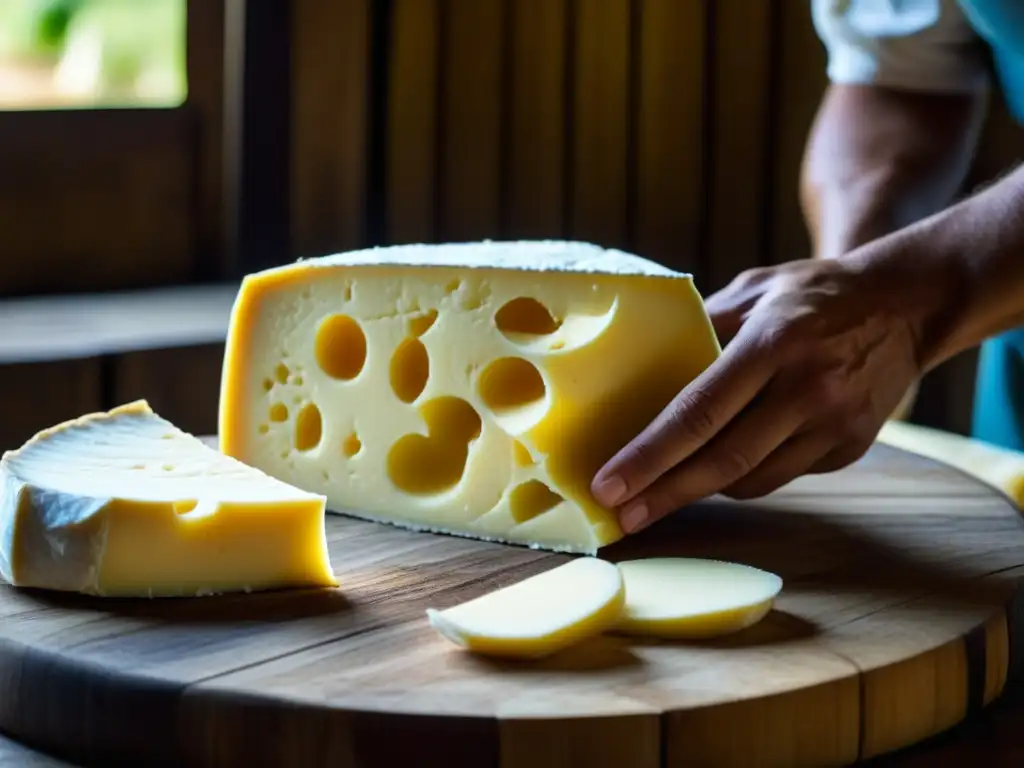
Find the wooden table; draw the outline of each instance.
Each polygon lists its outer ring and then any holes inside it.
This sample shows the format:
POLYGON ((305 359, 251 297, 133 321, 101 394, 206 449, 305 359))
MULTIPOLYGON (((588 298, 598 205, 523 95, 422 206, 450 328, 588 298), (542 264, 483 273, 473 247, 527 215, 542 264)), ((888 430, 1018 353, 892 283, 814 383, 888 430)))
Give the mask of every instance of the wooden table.
POLYGON ((110 601, 0 590, 0 729, 75 759, 124 757, 150 765, 335 764, 345 766, 425 765, 518 768, 752 764, 811 765, 875 757, 878 765, 935 765, 937 757, 992 760, 1022 705, 1019 693, 990 711, 983 711, 1024 668, 1017 595, 1024 570, 1024 523, 1007 499, 953 469, 878 445, 864 459, 841 473, 804 478, 764 501, 739 504, 716 500, 683 510, 670 520, 601 553, 611 560, 668 554, 725 558, 774 570, 787 580, 774 612, 755 628, 715 642, 687 645, 603 637, 541 663, 505 664, 480 660, 454 648, 429 628, 422 613, 427 606, 444 607, 565 561, 567 556, 400 530, 332 515, 329 522, 332 557, 343 586, 338 592, 285 592, 178 601, 110 601), (966 719, 974 724, 902 751, 966 719))

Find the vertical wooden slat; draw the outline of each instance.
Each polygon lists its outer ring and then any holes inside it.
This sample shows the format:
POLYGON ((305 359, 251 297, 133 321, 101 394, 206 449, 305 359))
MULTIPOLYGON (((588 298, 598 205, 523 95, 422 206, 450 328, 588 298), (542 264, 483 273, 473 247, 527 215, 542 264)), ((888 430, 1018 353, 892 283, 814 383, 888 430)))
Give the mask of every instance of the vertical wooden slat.
POLYGON ((502 200, 503 78, 505 15, 505 0, 445 0, 443 19, 441 153, 440 178, 441 182, 440 239, 454 241, 475 240, 498 237, 502 200))
POLYGON ((294 0, 292 36, 293 83, 291 152, 292 162, 292 256, 310 256, 364 245, 366 206, 366 173, 369 89, 376 86, 370 79, 370 0, 346 0, 326 3, 321 0, 294 0))
POLYGON ((185 431, 199 435, 216 433, 220 382, 224 348, 223 344, 204 345, 133 352, 120 355, 113 360, 113 383, 112 402, 104 404, 108 407, 145 398, 153 410, 185 431))
POLYGON ((386 232, 389 243, 432 242, 436 237, 438 77, 440 0, 394 0, 392 27, 388 103, 386 232))
POLYGON ((98 411, 103 407, 101 389, 101 365, 97 357, 65 361, 0 365, 0 454, 7 450, 16 448, 38 431, 90 412, 98 411))
POLYGON ((630 48, 632 15, 629 0, 575 0, 575 85, 572 118, 573 181, 571 195, 571 232, 574 237, 610 247, 628 247, 628 209, 630 122, 630 48))
POLYGON ((225 29, 224 0, 187 0, 186 72, 188 89, 187 103, 197 116, 198 130, 198 196, 196 236, 197 277, 208 279, 222 278, 228 271, 224 236, 223 201, 224 188, 223 167, 224 45, 225 29))
POLYGON ((772 252, 767 256, 773 264, 811 256, 811 245, 799 206, 799 173, 809 130, 827 83, 825 52, 813 28, 809 3, 787 1, 778 3, 778 67, 776 71, 774 145, 771 152, 774 162, 773 198, 771 202, 772 252))
POLYGON ((636 54, 639 59, 636 176, 635 249, 642 255, 678 269, 694 271, 698 269, 704 202, 704 159, 705 3, 670 0, 640 0, 640 49, 636 54))
POLYGON ((550 238, 564 236, 567 68, 568 0, 511 0, 511 89, 507 157, 508 189, 505 207, 507 236, 517 238, 550 238))
POLYGON ((702 288, 706 294, 724 287, 738 274, 762 261, 767 251, 765 237, 771 197, 767 169, 773 114, 782 106, 771 101, 771 69, 773 45, 773 0, 752 3, 747 0, 716 0, 711 9, 712 16, 710 63, 712 73, 711 120, 708 139, 711 170, 709 174, 709 229, 702 288))

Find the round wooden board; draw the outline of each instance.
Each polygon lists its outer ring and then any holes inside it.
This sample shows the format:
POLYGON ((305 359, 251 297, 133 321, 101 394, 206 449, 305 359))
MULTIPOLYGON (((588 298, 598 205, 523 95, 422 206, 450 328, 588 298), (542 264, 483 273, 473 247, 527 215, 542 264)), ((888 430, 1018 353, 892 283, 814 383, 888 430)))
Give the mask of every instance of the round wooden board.
POLYGON ((568 556, 399 529, 330 515, 328 537, 342 588, 176 600, 107 600, 0 588, 0 730, 72 760, 109 765, 288 766, 530 768, 845 764, 912 744, 953 725, 1000 694, 1018 659, 1011 653, 1019 613, 1015 608, 1018 580, 1024 573, 1024 525, 1009 500, 953 469, 878 445, 861 462, 837 474, 807 477, 757 504, 709 500, 601 553, 609 560, 672 555, 729 559, 769 569, 786 579, 775 610, 754 628, 719 641, 687 644, 602 636, 541 662, 504 663, 475 657, 446 642, 426 623, 426 607, 444 608, 566 561, 568 556))

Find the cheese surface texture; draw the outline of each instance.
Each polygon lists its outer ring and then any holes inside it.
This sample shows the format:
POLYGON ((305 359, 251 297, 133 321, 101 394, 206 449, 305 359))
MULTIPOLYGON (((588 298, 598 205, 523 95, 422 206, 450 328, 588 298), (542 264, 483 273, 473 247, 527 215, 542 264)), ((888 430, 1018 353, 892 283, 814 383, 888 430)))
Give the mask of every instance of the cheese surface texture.
POLYGON ((295 488, 217 452, 153 413, 145 401, 137 401, 103 413, 89 414, 41 432, 16 451, 6 452, 0 462, 0 577, 16 586, 78 592, 101 596, 186 596, 287 587, 336 586, 325 538, 324 497, 295 488))
POLYGON ((622 576, 614 564, 596 558, 584 557, 445 610, 427 609, 430 624, 451 642, 476 653, 512 658, 537 658, 549 655, 601 633, 616 623, 622 610, 625 595, 622 576))
POLYGON ((877 442, 894 447, 947 464, 995 488, 1008 496, 1020 509, 1024 509, 1024 455, 1020 452, 954 433, 906 422, 890 421, 884 424, 877 438, 877 442))
POLYGON ((733 633, 758 623, 770 610, 783 585, 781 578, 774 574, 742 564, 713 560, 682 558, 649 558, 618 563, 625 584, 626 600, 624 610, 615 630, 622 633, 676 639, 707 639, 733 633))
POLYGON ((537 241, 394 246, 316 258, 250 275, 244 280, 232 313, 221 392, 220 431, 222 451, 296 486, 326 496, 329 510, 417 529, 589 554, 623 536, 614 513, 600 506, 589 491, 593 474, 720 354, 719 344, 692 279, 635 256, 580 243, 537 241))

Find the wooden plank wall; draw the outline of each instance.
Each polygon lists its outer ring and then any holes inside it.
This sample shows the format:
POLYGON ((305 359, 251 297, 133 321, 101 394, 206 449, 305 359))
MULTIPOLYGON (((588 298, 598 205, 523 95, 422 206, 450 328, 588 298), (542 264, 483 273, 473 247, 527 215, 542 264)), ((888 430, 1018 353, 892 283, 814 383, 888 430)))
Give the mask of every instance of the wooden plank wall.
MULTIPOLYGON (((714 0, 389 0, 386 12, 368 13, 366 0, 344 0, 345 11, 329 11, 307 0, 299 3, 294 41, 308 65, 297 69, 296 133, 293 202, 297 256, 366 244, 499 238, 571 237, 629 249, 695 275, 703 294, 714 292, 747 267, 810 256, 810 242, 797 202, 799 168, 807 133, 826 84, 824 52, 813 31, 808 3, 798 0, 714 0), (355 40, 362 34, 386 47, 377 67, 368 69, 370 43, 355 40), (322 49, 343 33, 348 53, 310 53, 322 49), (383 159, 378 173, 358 160, 376 147, 383 159), (377 212, 353 180, 379 191, 377 212), (383 216, 379 237, 362 225, 366 217, 383 216), (351 66, 350 77, 322 72, 323 66, 351 66), (375 88, 384 96, 378 113, 360 107, 373 102, 375 88)), ((922 388, 914 419, 963 432, 968 430, 975 355, 968 353, 932 375, 922 388)), ((971 184, 997 173, 1021 155, 1021 134, 996 103, 971 184)))

